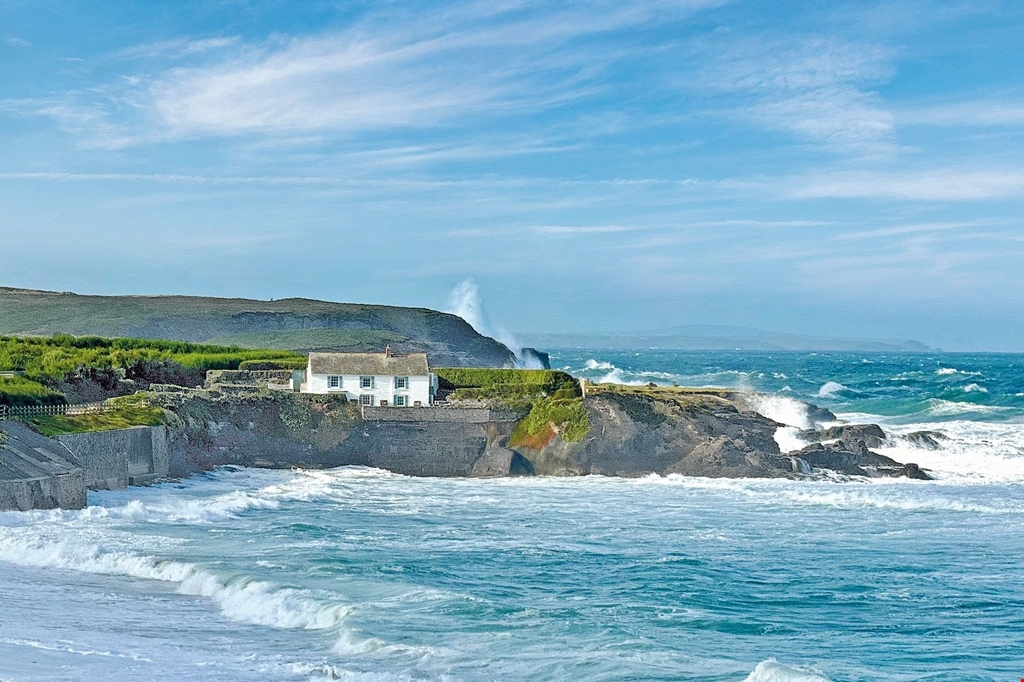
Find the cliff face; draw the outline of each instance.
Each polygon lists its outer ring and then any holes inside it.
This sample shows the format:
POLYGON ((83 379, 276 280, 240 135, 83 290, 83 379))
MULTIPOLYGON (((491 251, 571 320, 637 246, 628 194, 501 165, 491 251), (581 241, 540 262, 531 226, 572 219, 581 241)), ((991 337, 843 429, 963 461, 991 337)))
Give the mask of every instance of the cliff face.
POLYGON ((713 393, 688 395, 684 401, 670 401, 637 394, 606 393, 587 398, 585 404, 590 422, 590 430, 581 442, 571 443, 556 437, 540 449, 521 449, 521 454, 533 464, 537 473, 553 475, 601 474, 623 476, 639 476, 652 473, 718 477, 777 477, 791 475, 800 465, 780 453, 773 435, 779 424, 754 412, 744 411, 736 403, 713 393))
POLYGON ((267 392, 231 394, 215 390, 160 393, 162 404, 174 413, 170 441, 172 474, 178 475, 220 464, 279 467, 322 467, 365 465, 413 476, 605 475, 632 476, 677 474, 711 477, 798 477, 814 467, 860 476, 925 476, 910 464, 906 466, 872 452, 854 430, 845 441, 809 448, 799 453, 781 454, 773 435, 780 424, 747 409, 743 395, 720 391, 647 394, 638 391, 597 393, 583 401, 590 425, 587 435, 577 442, 565 441, 554 428, 545 444, 511 445, 509 440, 521 415, 506 410, 482 408, 361 408, 333 397, 267 392))
POLYGON ((166 410, 166 427, 140 427, 45 438, 14 421, 0 422, 0 510, 85 506, 85 488, 116 488, 152 481, 166 475, 180 477, 220 465, 322 468, 360 464, 411 476, 482 477, 533 475, 571 476, 597 474, 632 477, 655 473, 713 477, 800 477, 820 468, 855 476, 929 477, 913 464, 901 464, 868 449, 882 444, 886 434, 875 425, 851 425, 802 434, 808 440, 822 440, 795 453, 781 454, 773 436, 779 424, 748 409, 743 395, 726 391, 671 389, 607 389, 583 400, 590 428, 580 441, 566 441, 552 423, 544 433, 545 442, 529 437, 530 446, 509 444, 523 413, 486 407, 362 408, 337 397, 288 393, 212 383, 207 390, 158 385, 148 398, 166 410))
POLYGON ((361 407, 336 397, 273 392, 226 393, 218 390, 170 390, 166 388, 153 398, 170 412, 170 475, 181 476, 222 464, 270 467, 331 467, 362 464, 412 476, 433 476, 508 475, 515 466, 511 453, 502 471, 497 444, 509 435, 517 417, 512 413, 491 409, 399 408, 367 408, 363 417, 361 407))
POLYGON ((584 400, 591 428, 580 442, 568 442, 557 435, 541 448, 516 448, 539 474, 558 475, 600 474, 622 476, 681 474, 691 476, 739 478, 795 478, 825 470, 849 476, 931 478, 914 463, 901 463, 868 449, 883 444, 886 434, 876 425, 850 425, 801 434, 806 440, 820 441, 797 452, 781 453, 773 435, 782 425, 750 409, 748 394, 721 390, 665 389, 631 389, 620 388, 600 392, 584 400))
POLYGON ((505 367, 514 364, 513 352, 493 339, 481 335, 460 317, 428 309, 330 302, 305 299, 283 299, 275 301, 179 296, 93 296, 0 287, 0 334, 52 335, 61 334, 132 337, 216 343, 246 347, 307 351, 312 350, 381 351, 387 343, 398 353, 426 352, 433 366, 505 367))

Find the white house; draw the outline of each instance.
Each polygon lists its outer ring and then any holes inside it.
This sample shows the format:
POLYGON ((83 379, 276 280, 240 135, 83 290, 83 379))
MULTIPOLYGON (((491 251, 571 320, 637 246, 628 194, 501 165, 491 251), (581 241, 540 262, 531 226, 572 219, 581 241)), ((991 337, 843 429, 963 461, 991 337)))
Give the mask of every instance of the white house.
POLYGON ((386 406, 403 407, 432 405, 438 386, 437 376, 429 371, 426 354, 393 355, 389 346, 384 353, 345 353, 311 352, 309 356, 305 382, 302 387, 303 392, 321 394, 344 394, 350 400, 358 400, 363 406, 386 406))

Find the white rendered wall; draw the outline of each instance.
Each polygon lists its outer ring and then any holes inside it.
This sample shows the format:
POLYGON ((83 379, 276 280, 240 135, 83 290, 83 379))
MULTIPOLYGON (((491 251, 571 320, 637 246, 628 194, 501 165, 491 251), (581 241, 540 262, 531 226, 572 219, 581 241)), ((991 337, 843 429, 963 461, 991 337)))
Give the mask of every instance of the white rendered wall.
POLYGON ((431 405, 431 387, 434 382, 433 375, 408 376, 409 388, 394 390, 394 376, 375 376, 373 389, 361 388, 360 375, 342 375, 341 387, 337 388, 329 388, 328 375, 307 374, 306 393, 327 394, 345 394, 349 400, 359 400, 362 395, 373 395, 373 406, 379 406, 382 400, 386 400, 389 406, 394 405, 395 394, 407 396, 408 407, 418 401, 424 406, 431 405))

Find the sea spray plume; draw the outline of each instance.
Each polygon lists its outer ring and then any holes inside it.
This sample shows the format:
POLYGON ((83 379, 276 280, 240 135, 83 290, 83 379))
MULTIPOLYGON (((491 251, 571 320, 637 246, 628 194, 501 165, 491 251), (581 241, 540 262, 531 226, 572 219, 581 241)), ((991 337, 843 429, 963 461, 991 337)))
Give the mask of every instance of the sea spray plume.
POLYGON ((467 279, 458 283, 449 294, 447 311, 460 317, 470 324, 475 330, 482 334, 487 334, 488 325, 485 321, 485 316, 478 286, 474 280, 467 279))
POLYGON ((495 339, 503 344, 515 354, 517 368, 532 369, 542 369, 541 365, 533 358, 522 357, 522 344, 511 334, 502 328, 498 327, 493 329, 484 307, 477 283, 471 279, 465 279, 457 284, 449 294, 446 311, 462 318, 474 328, 478 333, 495 339))

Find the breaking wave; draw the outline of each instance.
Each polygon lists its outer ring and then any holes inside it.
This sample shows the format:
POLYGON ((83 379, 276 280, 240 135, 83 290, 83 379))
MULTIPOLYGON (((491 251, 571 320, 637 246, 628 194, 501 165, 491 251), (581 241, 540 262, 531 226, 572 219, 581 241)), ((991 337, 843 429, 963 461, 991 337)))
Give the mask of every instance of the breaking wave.
POLYGON ((790 427, 801 429, 810 429, 814 427, 809 415, 807 403, 785 396, 777 395, 757 394, 751 398, 751 402, 757 412, 775 421, 790 427))
POLYGON ((317 599, 307 591, 284 587, 246 577, 223 578, 194 564, 118 551, 107 551, 99 545, 70 541, 51 542, 34 538, 0 537, 0 560, 20 566, 63 569, 96 574, 133 577, 177 584, 177 591, 182 594, 207 598, 230 620, 285 629, 338 629, 351 608, 347 605, 326 603, 317 599))
POLYGON ((758 664, 752 672, 745 678, 744 682, 832 682, 827 678, 813 672, 780 664, 776 659, 772 658, 758 664))

